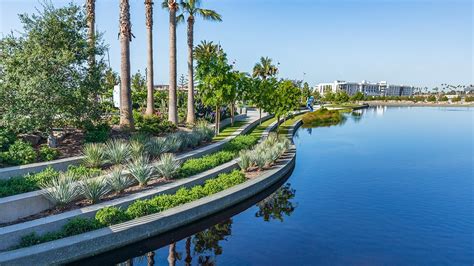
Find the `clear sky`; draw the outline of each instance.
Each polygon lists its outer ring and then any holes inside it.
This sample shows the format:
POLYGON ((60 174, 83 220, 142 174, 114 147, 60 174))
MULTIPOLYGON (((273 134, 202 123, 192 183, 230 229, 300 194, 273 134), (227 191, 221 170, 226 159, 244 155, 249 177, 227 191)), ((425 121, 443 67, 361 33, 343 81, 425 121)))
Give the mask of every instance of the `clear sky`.
MULTIPOLYGON (((213 9, 222 14, 224 22, 218 23, 196 20, 195 43, 205 40, 220 42, 231 60, 235 60, 238 70, 249 72, 260 56, 268 56, 280 63, 280 76, 295 79, 304 79, 313 85, 319 82, 329 82, 335 80, 357 81, 366 80, 433 87, 442 83, 459 84, 473 84, 473 5, 471 0, 202 0, 202 7, 213 9)), ((97 29, 105 33, 105 41, 110 45, 110 64, 116 71, 120 67, 120 46, 117 38, 119 7, 119 0, 97 0, 97 29)), ((154 23, 155 83, 168 83, 168 14, 160 8, 160 1, 155 1, 154 23)), ((136 37, 131 43, 131 54, 132 74, 139 69, 143 72, 146 66, 146 48, 145 21, 143 0, 131 0, 132 31, 136 37)), ((13 30, 22 30, 16 14, 35 12, 35 6, 40 6, 38 0, 0 0, 0 34, 5 34, 13 30)), ((186 35, 185 23, 178 28, 178 74, 186 74, 186 35)), ((61 6, 69 1, 53 0, 54 6, 61 6)), ((81 5, 85 0, 73 0, 81 5)))

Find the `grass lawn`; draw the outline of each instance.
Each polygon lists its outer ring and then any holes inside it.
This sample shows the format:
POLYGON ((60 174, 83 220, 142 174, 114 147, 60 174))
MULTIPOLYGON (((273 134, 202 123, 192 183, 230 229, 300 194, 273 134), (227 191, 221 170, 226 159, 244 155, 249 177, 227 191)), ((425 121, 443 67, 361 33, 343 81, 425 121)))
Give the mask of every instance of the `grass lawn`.
POLYGON ((362 106, 362 104, 350 103, 342 103, 340 104, 332 104, 324 105, 324 107, 339 108, 354 108, 362 106))
POLYGON ((218 135, 213 138, 213 141, 219 141, 224 139, 232 134, 241 127, 245 124, 249 122, 246 121, 235 121, 234 124, 234 126, 229 125, 223 128, 218 135))
POLYGON ((275 121, 276 121, 276 118, 274 117, 262 122, 262 124, 257 126, 248 133, 248 135, 260 137, 265 130, 269 125, 275 121))
POLYGON ((283 134, 284 135, 288 134, 289 129, 291 128, 293 124, 299 120, 305 114, 299 114, 287 120, 279 126, 278 131, 279 134, 283 134))

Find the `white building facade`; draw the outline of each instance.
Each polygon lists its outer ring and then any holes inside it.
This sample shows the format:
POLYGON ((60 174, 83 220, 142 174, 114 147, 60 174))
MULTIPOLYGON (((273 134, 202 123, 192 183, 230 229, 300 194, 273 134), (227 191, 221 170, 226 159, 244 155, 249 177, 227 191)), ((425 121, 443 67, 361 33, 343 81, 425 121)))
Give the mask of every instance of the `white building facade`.
POLYGON ((321 83, 317 85, 314 89, 318 91, 322 96, 326 92, 331 92, 335 93, 339 91, 345 91, 348 95, 352 96, 358 92, 362 92, 365 96, 412 96, 414 92, 414 87, 412 86, 387 84, 387 82, 383 81, 376 83, 372 83, 367 81, 357 82, 349 82, 337 80, 331 83, 321 83))

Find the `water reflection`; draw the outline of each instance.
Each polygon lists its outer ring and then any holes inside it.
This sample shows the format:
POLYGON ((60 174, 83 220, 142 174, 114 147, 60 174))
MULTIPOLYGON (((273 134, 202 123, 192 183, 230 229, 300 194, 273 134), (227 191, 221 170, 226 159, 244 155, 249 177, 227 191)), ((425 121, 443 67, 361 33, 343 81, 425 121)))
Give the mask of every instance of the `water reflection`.
POLYGON ((297 206, 297 204, 291 201, 295 196, 295 189, 291 188, 291 184, 287 183, 270 196, 265 199, 257 204, 259 210, 255 213, 255 217, 262 217, 264 221, 268 222, 272 220, 278 220, 282 222, 285 216, 290 216, 294 211, 297 206))
MULTIPOLYGON (((161 261, 167 261, 169 266, 180 265, 216 265, 218 256, 224 254, 224 249, 222 245, 223 241, 229 241, 232 234, 232 226, 233 222, 232 218, 228 218, 216 224, 191 236, 188 236, 179 241, 170 244, 160 249, 154 251, 144 252, 143 255, 125 261, 116 265, 158 265, 161 255, 161 261)), ((257 209, 255 213, 255 218, 261 218, 268 223, 273 220, 277 220, 283 222, 285 217, 289 217, 295 210, 298 204, 294 202, 296 192, 289 183, 286 183, 269 196, 254 205, 257 209)))

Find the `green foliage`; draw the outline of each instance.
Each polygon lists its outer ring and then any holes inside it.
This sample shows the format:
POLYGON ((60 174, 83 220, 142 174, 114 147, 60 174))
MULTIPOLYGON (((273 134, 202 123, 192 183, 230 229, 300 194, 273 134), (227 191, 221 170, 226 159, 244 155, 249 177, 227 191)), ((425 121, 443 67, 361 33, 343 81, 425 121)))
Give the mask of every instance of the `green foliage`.
POLYGON ((335 101, 335 94, 331 91, 325 91, 323 95, 322 101, 323 100, 325 102, 331 102, 335 101))
POLYGON ((106 178, 102 177, 93 178, 89 177, 84 179, 80 182, 81 190, 81 194, 93 204, 97 203, 104 196, 110 191, 106 178))
POLYGON ((156 165, 156 169, 159 174, 163 177, 167 179, 171 179, 174 178, 181 165, 180 161, 176 160, 176 158, 173 154, 167 153, 166 153, 161 156, 159 161, 156 165))
POLYGON ((0 152, 8 150, 8 147, 12 144, 13 144, 16 138, 16 134, 10 130, 6 129, 7 128, 0 127, 0 152))
POLYGON ((277 117, 284 116, 288 115, 290 112, 298 109, 300 104, 301 92, 299 88, 295 86, 293 82, 289 80, 283 80, 275 83, 276 87, 270 91, 266 96, 267 102, 265 105, 264 109, 277 117))
POLYGON ((103 226, 97 221, 97 220, 89 218, 74 218, 70 220, 63 226, 62 233, 63 236, 71 236, 84 233, 87 232, 98 229, 103 226))
POLYGON ((457 96, 453 98, 450 100, 453 102, 460 102, 461 101, 461 97, 459 96, 457 96))
POLYGON ((119 139, 114 139, 107 141, 105 144, 105 149, 104 151, 105 155, 105 159, 110 163, 115 165, 116 164, 120 164, 125 163, 130 159, 131 155, 131 151, 129 143, 123 140, 119 139))
POLYGON ((474 100, 474 96, 465 96, 464 99, 465 102, 473 102, 474 100))
POLYGON ((144 115, 139 112, 135 111, 133 113, 135 125, 140 133, 155 135, 172 132, 176 131, 177 127, 174 124, 167 120, 163 119, 157 115, 144 115))
POLYGON ((110 130, 110 126, 106 123, 100 123, 96 125, 90 124, 85 127, 85 132, 84 139, 86 143, 100 143, 104 142, 109 138, 110 130))
POLYGON ((48 147, 49 146, 42 146, 39 150, 39 156, 42 162, 43 161, 49 161, 57 159, 59 156, 59 152, 57 149, 48 147))
POLYGON ((334 102, 339 103, 343 103, 348 102, 350 98, 346 91, 341 90, 337 92, 334 97, 334 102))
POLYGON ((77 181, 73 175, 65 174, 60 174, 60 175, 49 180, 39 183, 39 187, 43 189, 41 192, 44 196, 48 198, 52 203, 61 208, 67 206, 78 198, 81 194, 81 189, 77 181))
POLYGON ((132 161, 133 162, 128 163, 127 168, 131 175, 138 181, 141 186, 146 186, 149 181, 153 178, 154 169, 149 163, 149 158, 144 156, 136 158, 132 161))
POLYGON ((334 125, 339 123, 343 120, 343 116, 342 115, 339 111, 335 110, 329 110, 325 108, 322 108, 318 110, 313 112, 309 112, 303 115, 302 120, 305 125, 312 126, 327 126, 334 125))
POLYGON ((105 159, 105 147, 103 144, 99 143, 86 143, 83 148, 83 153, 85 157, 84 156, 83 162, 84 164, 90 167, 99 167, 104 163, 105 159))
POLYGON ((207 170, 222 164, 230 161, 235 158, 240 150, 247 149, 251 147, 258 141, 258 137, 247 135, 242 135, 235 138, 229 142, 225 144, 223 150, 215 153, 198 158, 188 160, 185 162, 183 164, 179 170, 179 177, 187 177, 207 170))
POLYGON ((19 16, 20 21, 23 25, 23 32, 17 36, 13 33, 5 36, 0 40, 0 63, 1 67, 0 74, 2 81, 0 85, 0 123, 16 133, 25 132, 41 132, 48 135, 52 128, 79 124, 84 121, 95 120, 99 117, 99 103, 95 100, 102 89, 103 76, 105 67, 103 56, 105 48, 101 40, 101 35, 96 35, 96 44, 92 49, 88 42, 88 31, 85 14, 83 8, 71 3, 56 9, 48 2, 44 2, 43 9, 32 15, 24 14, 19 16), (96 55, 96 62, 93 68, 89 68, 87 62, 91 54, 96 55))
POLYGON ((131 219, 130 218, 121 208, 113 207, 106 207, 101 209, 96 213, 95 218, 97 222, 104 226, 109 226, 114 224, 118 224, 131 219))
POLYGON ((31 144, 28 143, 21 140, 17 140, 12 144, 10 145, 8 151, 2 153, 1 159, 5 162, 10 165, 16 165, 27 164, 35 162, 37 158, 37 155, 31 144))
POLYGON ((429 97, 428 95, 427 101, 430 102, 436 102, 436 96, 434 95, 430 95, 429 97))
POLYGON ((447 96, 443 95, 444 96, 439 97, 438 101, 444 101, 445 102, 449 100, 447 96))
POLYGON ((351 96, 350 99, 352 101, 360 101, 365 100, 365 96, 363 92, 359 91, 358 92, 351 96))

